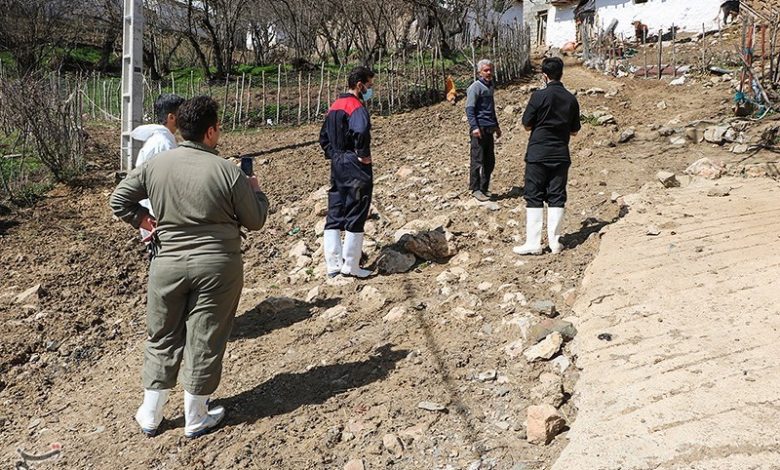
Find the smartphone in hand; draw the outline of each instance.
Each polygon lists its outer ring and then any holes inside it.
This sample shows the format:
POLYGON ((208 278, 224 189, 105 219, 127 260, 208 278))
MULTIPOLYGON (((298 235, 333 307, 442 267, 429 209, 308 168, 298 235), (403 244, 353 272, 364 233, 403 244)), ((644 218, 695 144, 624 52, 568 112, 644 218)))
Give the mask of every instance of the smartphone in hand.
POLYGON ((253 176, 253 157, 241 157, 241 161, 240 166, 242 170, 246 176, 253 176))

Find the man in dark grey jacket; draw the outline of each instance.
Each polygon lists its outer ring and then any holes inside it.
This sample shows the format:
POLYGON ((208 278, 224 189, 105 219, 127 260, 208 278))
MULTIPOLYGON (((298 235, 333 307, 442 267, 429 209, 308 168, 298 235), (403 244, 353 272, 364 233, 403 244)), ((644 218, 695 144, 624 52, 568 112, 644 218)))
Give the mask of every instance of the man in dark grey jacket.
POLYGON ((491 174, 495 166, 494 136, 500 139, 501 133, 496 113, 494 98, 493 65, 491 61, 484 59, 478 62, 479 78, 467 89, 466 113, 468 120, 471 138, 470 151, 471 155, 470 168, 469 190, 476 199, 483 202, 490 200, 492 196, 489 191, 489 186, 491 174))
POLYGON ((111 197, 110 204, 115 215, 137 229, 144 228, 152 232, 158 250, 150 265, 147 300, 147 337, 143 370, 144 400, 136 414, 136 419, 145 435, 155 435, 163 418, 163 408, 180 372, 184 393, 185 437, 196 437, 209 432, 223 419, 225 411, 222 407, 208 408, 208 399, 220 382, 223 358, 243 286, 240 227, 258 231, 265 223, 269 205, 254 176, 248 177, 235 165, 217 155, 215 150, 220 134, 216 101, 201 95, 185 102, 177 111, 177 121, 181 134, 186 140, 175 149, 161 153, 149 162, 133 170, 117 187, 111 197), (157 219, 152 218, 148 209, 139 203, 148 197, 157 219))

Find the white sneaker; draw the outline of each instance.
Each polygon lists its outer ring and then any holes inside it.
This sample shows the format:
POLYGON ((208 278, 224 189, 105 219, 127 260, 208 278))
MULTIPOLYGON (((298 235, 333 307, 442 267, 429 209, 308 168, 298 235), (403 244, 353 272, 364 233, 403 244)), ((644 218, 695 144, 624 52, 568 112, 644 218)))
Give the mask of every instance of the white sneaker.
POLYGON ((564 248, 560 241, 563 223, 565 209, 556 207, 548 207, 547 214, 547 225, 549 246, 553 254, 559 254, 564 248))
POLYGON ((340 273, 343 265, 342 250, 341 231, 337 229, 329 229, 324 231, 323 238, 323 252, 325 260, 327 273, 327 277, 335 277, 340 273))
POLYGON ((541 246, 544 210, 543 208, 526 208, 527 219, 526 224, 526 241, 523 245, 514 247, 512 251, 519 255, 537 255, 542 253, 542 244, 541 246))
POLYGON ((138 408, 135 419, 140 426, 143 433, 150 437, 155 436, 163 419, 163 408, 167 401, 169 396, 170 390, 158 390, 144 389, 144 399, 142 405, 138 408))
POLYGON ((362 249, 364 234, 346 231, 345 233, 343 253, 344 255, 344 262, 341 270, 341 274, 360 278, 368 278, 372 273, 372 271, 360 268, 360 261, 362 254, 362 249))
POLYGON ((211 409, 208 408, 208 402, 209 396, 205 395, 193 395, 185 391, 184 396, 185 437, 190 438, 195 438, 206 434, 213 430, 223 419, 225 415, 225 410, 222 406, 217 406, 211 409))

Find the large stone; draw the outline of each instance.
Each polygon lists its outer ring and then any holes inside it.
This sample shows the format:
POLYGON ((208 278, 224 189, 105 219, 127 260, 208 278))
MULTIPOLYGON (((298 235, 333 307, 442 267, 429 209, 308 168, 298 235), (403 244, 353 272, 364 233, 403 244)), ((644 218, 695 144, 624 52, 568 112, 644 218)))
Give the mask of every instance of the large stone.
POLYGON ((667 188, 679 187, 680 185, 679 181, 677 180, 676 175, 672 172, 662 170, 657 173, 657 179, 667 188))
POLYGON ((445 229, 451 224, 451 219, 446 214, 429 219, 416 219, 407 223, 400 229, 395 232, 394 237, 395 242, 399 242, 403 237, 404 235, 433 230, 440 228, 445 229))
POLYGON ((528 348, 523 354, 526 359, 530 362, 534 362, 542 360, 546 360, 551 358, 559 352, 563 342, 563 338, 561 334, 557 332, 553 332, 543 340, 537 344, 528 348))
POLYGON ((528 328, 526 340, 527 340, 529 344, 535 344, 547 337, 553 332, 557 332, 561 334, 564 340, 569 341, 573 339, 577 335, 577 331, 572 323, 564 320, 556 319, 544 319, 528 328))
POLYGON ((377 268, 380 273, 387 274, 395 274, 408 272, 416 264, 416 258, 413 254, 402 252, 391 247, 385 247, 380 253, 377 263, 377 268))
POLYGON ((560 414, 556 408, 548 404, 530 406, 527 410, 527 441, 532 444, 543 445, 549 444, 559 433, 563 431, 566 425, 566 421, 560 414))
POLYGON ((726 173, 725 167, 721 164, 714 162, 708 158, 705 157, 698 160, 692 164, 685 170, 685 174, 702 177, 708 179, 718 179, 726 173))
POLYGON ((382 308, 387 301, 386 297, 382 295, 380 291, 374 287, 369 285, 364 287, 360 292, 359 297, 361 308, 367 311, 372 312, 376 311, 382 308))
POLYGON ((428 261, 438 260, 448 258, 456 254, 457 250, 454 244, 447 239, 447 235, 442 227, 437 229, 413 234, 407 234, 402 237, 400 242, 406 251, 413 254, 419 258, 428 261))

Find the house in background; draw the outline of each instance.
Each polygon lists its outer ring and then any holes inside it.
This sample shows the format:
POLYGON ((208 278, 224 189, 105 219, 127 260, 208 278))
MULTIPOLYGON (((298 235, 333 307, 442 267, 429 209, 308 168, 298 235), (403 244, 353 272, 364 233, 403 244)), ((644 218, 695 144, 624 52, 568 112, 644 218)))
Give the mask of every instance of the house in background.
POLYGON ((613 21, 617 21, 615 34, 629 39, 635 37, 634 21, 639 21, 648 26, 650 33, 656 33, 660 30, 667 31, 674 25, 681 32, 701 32, 703 27, 707 30, 717 29, 719 25, 721 0, 525 0, 525 21, 531 27, 532 45, 560 47, 569 42, 578 40, 578 25, 584 19, 593 21, 596 28, 606 29, 613 21))
MULTIPOLYGON (((524 21, 524 0, 513 0, 511 3, 507 4, 506 8, 499 10, 490 9, 487 11, 478 12, 473 10, 468 13, 466 19, 468 23, 469 35, 473 38, 482 37, 484 32, 481 29, 480 22, 484 25, 489 25, 491 29, 498 28, 503 26, 522 25, 524 21)), ((491 2, 483 2, 486 7, 491 2)))

